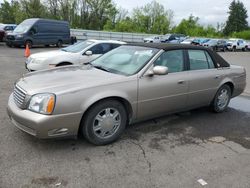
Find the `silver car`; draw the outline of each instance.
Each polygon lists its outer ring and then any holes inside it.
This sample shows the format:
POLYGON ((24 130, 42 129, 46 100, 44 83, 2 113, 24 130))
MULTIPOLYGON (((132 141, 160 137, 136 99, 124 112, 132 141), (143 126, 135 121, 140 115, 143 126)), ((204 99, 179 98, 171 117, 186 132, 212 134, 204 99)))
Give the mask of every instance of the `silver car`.
POLYGON ((223 112, 227 107, 231 98, 241 94, 244 90, 246 85, 246 72, 243 67, 230 65, 216 53, 203 47, 184 45, 158 44, 145 44, 125 45, 117 48, 86 65, 80 66, 68 66, 27 74, 16 83, 13 93, 9 96, 8 113, 11 120, 19 129, 39 138, 50 138, 83 135, 90 142, 97 145, 108 144, 118 139, 128 124, 168 114, 209 105, 214 112, 223 112))

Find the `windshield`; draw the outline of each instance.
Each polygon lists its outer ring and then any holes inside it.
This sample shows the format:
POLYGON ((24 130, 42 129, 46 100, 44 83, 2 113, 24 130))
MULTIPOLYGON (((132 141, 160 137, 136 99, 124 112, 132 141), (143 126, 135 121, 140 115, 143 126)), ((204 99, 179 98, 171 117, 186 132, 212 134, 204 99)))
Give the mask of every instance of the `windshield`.
POLYGON ((86 48, 87 47, 94 43, 95 42, 87 41, 82 41, 84 42, 79 42, 73 45, 71 45, 67 47, 60 49, 63 51, 74 53, 76 53, 80 52, 86 48))
POLYGON ((172 34, 167 34, 165 35, 161 38, 168 39, 169 39, 171 35, 172 34))
POLYGON ((25 33, 30 29, 31 25, 24 24, 20 25, 22 24, 18 25, 14 31, 14 32, 19 33, 25 33))
POLYGON ((32 27, 36 20, 30 19, 28 19, 24 21, 15 28, 14 32, 19 33, 25 33, 32 27))
POLYGON ((91 63, 93 66, 107 70, 110 72, 123 75, 132 75, 138 72, 159 50, 159 49, 145 47, 133 46, 121 46, 105 54, 91 63))

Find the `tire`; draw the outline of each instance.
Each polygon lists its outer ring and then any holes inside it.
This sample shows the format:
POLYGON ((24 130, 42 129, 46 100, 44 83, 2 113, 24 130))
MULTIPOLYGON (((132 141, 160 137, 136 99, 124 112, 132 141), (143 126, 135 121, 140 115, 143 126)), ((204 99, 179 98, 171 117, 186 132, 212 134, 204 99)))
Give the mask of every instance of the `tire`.
POLYGON ((212 111, 217 112, 215 113, 220 113, 225 111, 228 106, 229 103, 231 98, 232 93, 231 89, 228 85, 224 85, 220 87, 215 96, 211 104, 211 107, 212 111))
POLYGON ((232 50, 234 52, 236 52, 236 47, 234 46, 232 50))
POLYGON ((59 40, 56 45, 58 48, 61 48, 63 44, 62 40, 59 40))
POLYGON ((25 42, 24 46, 25 48, 28 44, 29 48, 32 48, 33 44, 32 41, 28 40, 26 41, 25 42))
POLYGON ((96 103, 94 106, 93 105, 84 117, 82 122, 81 123, 81 129, 80 129, 83 135, 87 141, 95 145, 105 145, 111 143, 115 141, 120 137, 124 130, 126 126, 127 122, 127 113, 123 105, 119 102, 115 100, 107 100, 96 103), (116 121, 116 126, 115 124, 116 121))
POLYGON ((50 45, 45 45, 45 47, 50 47, 50 45))

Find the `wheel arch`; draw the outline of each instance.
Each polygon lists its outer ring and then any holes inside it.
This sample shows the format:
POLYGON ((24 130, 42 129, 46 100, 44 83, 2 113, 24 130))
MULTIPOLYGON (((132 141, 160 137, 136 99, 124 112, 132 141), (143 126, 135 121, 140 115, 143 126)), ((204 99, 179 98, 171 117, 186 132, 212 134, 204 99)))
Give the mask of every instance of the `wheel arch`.
POLYGON ((82 105, 83 111, 82 117, 79 125, 78 134, 78 136, 80 132, 83 124, 82 122, 84 121, 85 116, 90 109, 96 104, 106 100, 115 100, 120 102, 124 107, 126 111, 128 117, 127 119, 128 123, 127 121, 128 124, 133 117, 133 112, 134 114, 133 108, 129 100, 124 97, 120 96, 116 95, 118 96, 113 95, 115 96, 108 96, 94 100, 86 104, 82 105))
POLYGON ((228 79, 225 80, 221 83, 219 88, 223 86, 224 85, 228 85, 230 87, 231 91, 231 95, 233 96, 234 91, 235 87, 234 83, 232 83, 234 82, 228 79))
POLYGON ((56 64, 56 67, 61 66, 72 65, 74 64, 68 61, 62 61, 64 62, 60 62, 56 64))

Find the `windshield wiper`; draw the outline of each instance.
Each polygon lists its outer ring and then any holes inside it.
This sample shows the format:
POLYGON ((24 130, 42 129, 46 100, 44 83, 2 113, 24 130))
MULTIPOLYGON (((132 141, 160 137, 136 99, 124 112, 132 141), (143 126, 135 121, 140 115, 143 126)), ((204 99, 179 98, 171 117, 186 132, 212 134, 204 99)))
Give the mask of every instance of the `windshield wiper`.
POLYGON ((62 48, 61 51, 63 51, 67 52, 67 50, 62 48))

